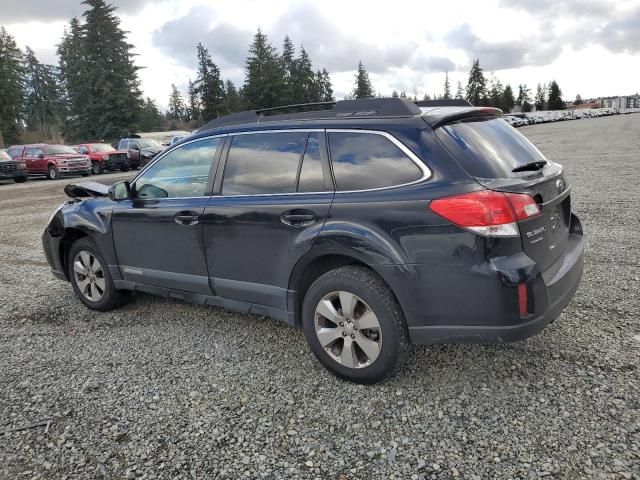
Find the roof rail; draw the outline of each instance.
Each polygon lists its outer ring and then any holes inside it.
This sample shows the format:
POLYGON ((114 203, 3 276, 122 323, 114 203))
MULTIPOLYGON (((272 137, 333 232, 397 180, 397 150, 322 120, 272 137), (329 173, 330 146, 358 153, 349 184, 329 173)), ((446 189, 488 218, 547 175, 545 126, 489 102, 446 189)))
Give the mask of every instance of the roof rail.
POLYGON ((431 107, 454 106, 473 106, 470 102, 464 99, 437 99, 433 100, 426 100, 416 101, 415 104, 419 107, 431 107))
POLYGON ((345 118, 396 117, 406 117, 420 115, 421 111, 414 102, 407 99, 397 98, 375 98, 371 99, 360 99, 290 105, 253 110, 236 113, 214 119, 203 126, 197 131, 202 131, 234 125, 247 124, 256 124, 262 121, 309 120, 345 118))

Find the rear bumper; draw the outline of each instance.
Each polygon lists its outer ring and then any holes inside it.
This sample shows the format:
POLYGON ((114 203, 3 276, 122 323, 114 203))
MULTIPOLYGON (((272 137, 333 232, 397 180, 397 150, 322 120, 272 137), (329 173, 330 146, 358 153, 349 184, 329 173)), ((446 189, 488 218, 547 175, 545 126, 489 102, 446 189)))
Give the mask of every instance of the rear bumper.
POLYGON ((390 271, 383 271, 399 300, 405 314, 411 341, 415 344, 442 343, 505 343, 521 340, 537 334, 557 318, 572 299, 579 285, 583 271, 584 242, 580 223, 576 216, 572 216, 572 227, 565 253, 553 265, 543 272, 538 271, 536 264, 523 253, 491 260, 481 267, 474 266, 470 269, 460 270, 430 266, 413 266, 412 281, 406 279, 399 284, 390 271), (528 294, 528 314, 520 317, 518 299, 518 284, 526 283, 528 294))

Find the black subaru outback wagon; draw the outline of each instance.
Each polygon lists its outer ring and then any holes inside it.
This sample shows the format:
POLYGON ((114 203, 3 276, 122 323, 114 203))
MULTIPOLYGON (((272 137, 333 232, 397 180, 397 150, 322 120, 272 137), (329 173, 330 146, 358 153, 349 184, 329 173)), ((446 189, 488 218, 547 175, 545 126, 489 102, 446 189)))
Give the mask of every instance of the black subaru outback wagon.
POLYGON ((134 290, 270 317, 302 328, 313 353, 333 374, 357 382, 372 384, 397 368, 408 345, 438 342, 509 342, 535 335, 558 316, 577 290, 583 267, 583 238, 581 224, 570 208, 570 188, 560 165, 549 160, 501 118, 501 110, 469 106, 421 106, 403 99, 348 100, 296 109, 251 111, 216 119, 190 137, 164 151, 131 181, 107 187, 89 183, 67 186, 67 193, 74 198, 57 209, 43 236, 44 251, 56 277, 70 281, 78 298, 91 309, 108 310, 120 305, 123 290, 134 290))

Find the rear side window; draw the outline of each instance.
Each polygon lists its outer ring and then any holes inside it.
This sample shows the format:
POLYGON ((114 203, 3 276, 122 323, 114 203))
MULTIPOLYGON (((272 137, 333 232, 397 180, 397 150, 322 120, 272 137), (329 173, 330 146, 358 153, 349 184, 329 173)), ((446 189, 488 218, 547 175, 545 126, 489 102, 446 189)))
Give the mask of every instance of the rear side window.
POLYGON ((321 138, 322 134, 314 132, 309 134, 301 167, 298 185, 298 192, 322 192, 332 189, 325 181, 325 177, 322 164, 321 147, 322 149, 321 138))
POLYGON ((454 157, 470 175, 480 178, 513 178, 523 176, 512 171, 531 162, 542 161, 546 160, 543 154, 521 134, 502 119, 495 118, 488 120, 481 120, 461 122, 443 126, 435 130, 436 135, 454 157))
POLYGON ((296 180, 300 161, 304 151, 307 136, 307 132, 275 132, 240 135, 233 136, 229 151, 224 172, 222 188, 222 195, 240 195, 292 193, 296 191, 296 180))
POLYGON ((422 176, 422 171, 403 150, 386 137, 377 133, 355 132, 329 132, 329 145, 332 164, 337 190, 342 191, 362 190, 395 186, 409 183, 419 180, 422 176))

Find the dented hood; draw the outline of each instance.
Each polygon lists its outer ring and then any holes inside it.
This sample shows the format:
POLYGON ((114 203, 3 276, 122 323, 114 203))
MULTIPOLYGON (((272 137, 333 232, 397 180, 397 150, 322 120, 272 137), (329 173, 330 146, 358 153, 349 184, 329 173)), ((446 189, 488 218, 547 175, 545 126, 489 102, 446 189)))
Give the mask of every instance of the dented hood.
POLYGON ((87 181, 86 182, 74 183, 65 186, 64 191, 70 198, 93 197, 104 197, 108 196, 109 186, 97 182, 87 181))

